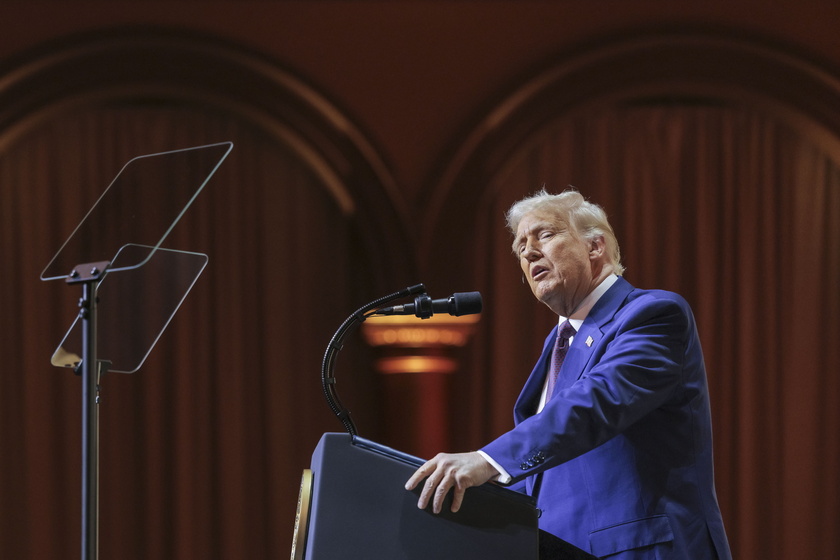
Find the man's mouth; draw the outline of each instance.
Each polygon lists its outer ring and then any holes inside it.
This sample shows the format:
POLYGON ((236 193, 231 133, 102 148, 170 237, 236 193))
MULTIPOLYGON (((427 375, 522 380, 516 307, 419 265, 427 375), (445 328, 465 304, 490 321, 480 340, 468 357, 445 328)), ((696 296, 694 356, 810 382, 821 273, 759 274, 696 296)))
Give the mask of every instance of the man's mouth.
POLYGON ((539 281, 548 273, 548 269, 544 267, 538 265, 531 268, 531 276, 533 280, 539 281))

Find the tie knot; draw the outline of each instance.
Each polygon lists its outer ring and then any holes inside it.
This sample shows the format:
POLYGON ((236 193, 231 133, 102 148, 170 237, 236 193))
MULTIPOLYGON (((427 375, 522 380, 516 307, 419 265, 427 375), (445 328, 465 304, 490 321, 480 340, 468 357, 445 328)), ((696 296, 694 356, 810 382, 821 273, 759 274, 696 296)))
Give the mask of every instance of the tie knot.
POLYGON ((576 331, 567 319, 561 324, 559 328, 558 337, 567 340, 576 334, 576 331))

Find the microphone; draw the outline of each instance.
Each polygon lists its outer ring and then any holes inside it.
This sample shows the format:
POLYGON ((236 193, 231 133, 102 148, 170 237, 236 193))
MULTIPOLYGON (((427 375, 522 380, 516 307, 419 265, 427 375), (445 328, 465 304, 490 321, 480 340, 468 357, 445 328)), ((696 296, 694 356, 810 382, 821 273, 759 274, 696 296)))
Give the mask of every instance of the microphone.
POLYGON ((463 293, 455 293, 448 298, 432 300, 430 296, 424 293, 416 297, 413 304, 398 305, 377 310, 375 315, 415 315, 422 319, 430 318, 434 313, 445 313, 456 316, 480 313, 482 309, 482 300, 480 292, 467 292, 463 293))

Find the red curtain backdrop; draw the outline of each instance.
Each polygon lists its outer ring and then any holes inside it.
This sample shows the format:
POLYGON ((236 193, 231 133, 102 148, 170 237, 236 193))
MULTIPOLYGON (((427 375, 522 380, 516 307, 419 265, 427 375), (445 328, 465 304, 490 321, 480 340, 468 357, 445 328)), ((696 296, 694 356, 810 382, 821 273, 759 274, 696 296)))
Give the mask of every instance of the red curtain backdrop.
MULTIPOLYGON (((209 253, 211 263, 142 369, 135 375, 108 374, 103 381, 101 483, 101 546, 103 558, 241 559, 282 557, 288 554, 299 478, 321 433, 342 430, 323 402, 318 375, 325 345, 342 320, 396 274, 359 247, 358 227, 295 151, 261 129, 225 115, 177 107, 138 105, 84 110, 45 122, 3 142, 0 157, 0 350, 5 366, 0 382, 0 555, 10 558, 46 560, 74 557, 78 548, 80 382, 70 371, 51 367, 48 358, 75 316, 78 292, 60 282, 40 283, 39 272, 125 161, 136 155, 227 140, 235 149, 167 242, 168 247, 209 253)), ((718 491, 736 558, 745 560, 832 557, 840 546, 835 526, 840 514, 839 380, 840 180, 837 145, 810 135, 806 129, 746 106, 650 104, 592 110, 552 121, 483 178, 471 221, 449 223, 434 231, 417 219, 417 238, 467 246, 464 259, 433 262, 426 274, 450 279, 457 290, 482 290, 486 311, 464 358, 464 370, 452 377, 447 433, 457 450, 473 448, 510 427, 512 405, 553 319, 523 287, 501 216, 513 201, 544 185, 556 191, 571 183, 608 210, 621 241, 629 280, 637 286, 666 288, 682 293, 694 306, 706 354, 713 408, 718 491)), ((384 416, 382 388, 363 343, 353 339, 341 355, 341 392, 363 434, 400 448, 397 417, 384 416)))

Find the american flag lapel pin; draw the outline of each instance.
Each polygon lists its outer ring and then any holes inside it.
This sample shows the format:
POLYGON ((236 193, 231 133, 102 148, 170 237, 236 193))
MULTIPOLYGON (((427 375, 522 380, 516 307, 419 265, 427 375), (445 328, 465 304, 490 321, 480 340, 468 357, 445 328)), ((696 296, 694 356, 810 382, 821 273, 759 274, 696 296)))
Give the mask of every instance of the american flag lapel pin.
POLYGON ((591 347, 592 343, 593 345, 594 339, 590 336, 588 336, 585 342, 587 346, 587 347, 591 347))

